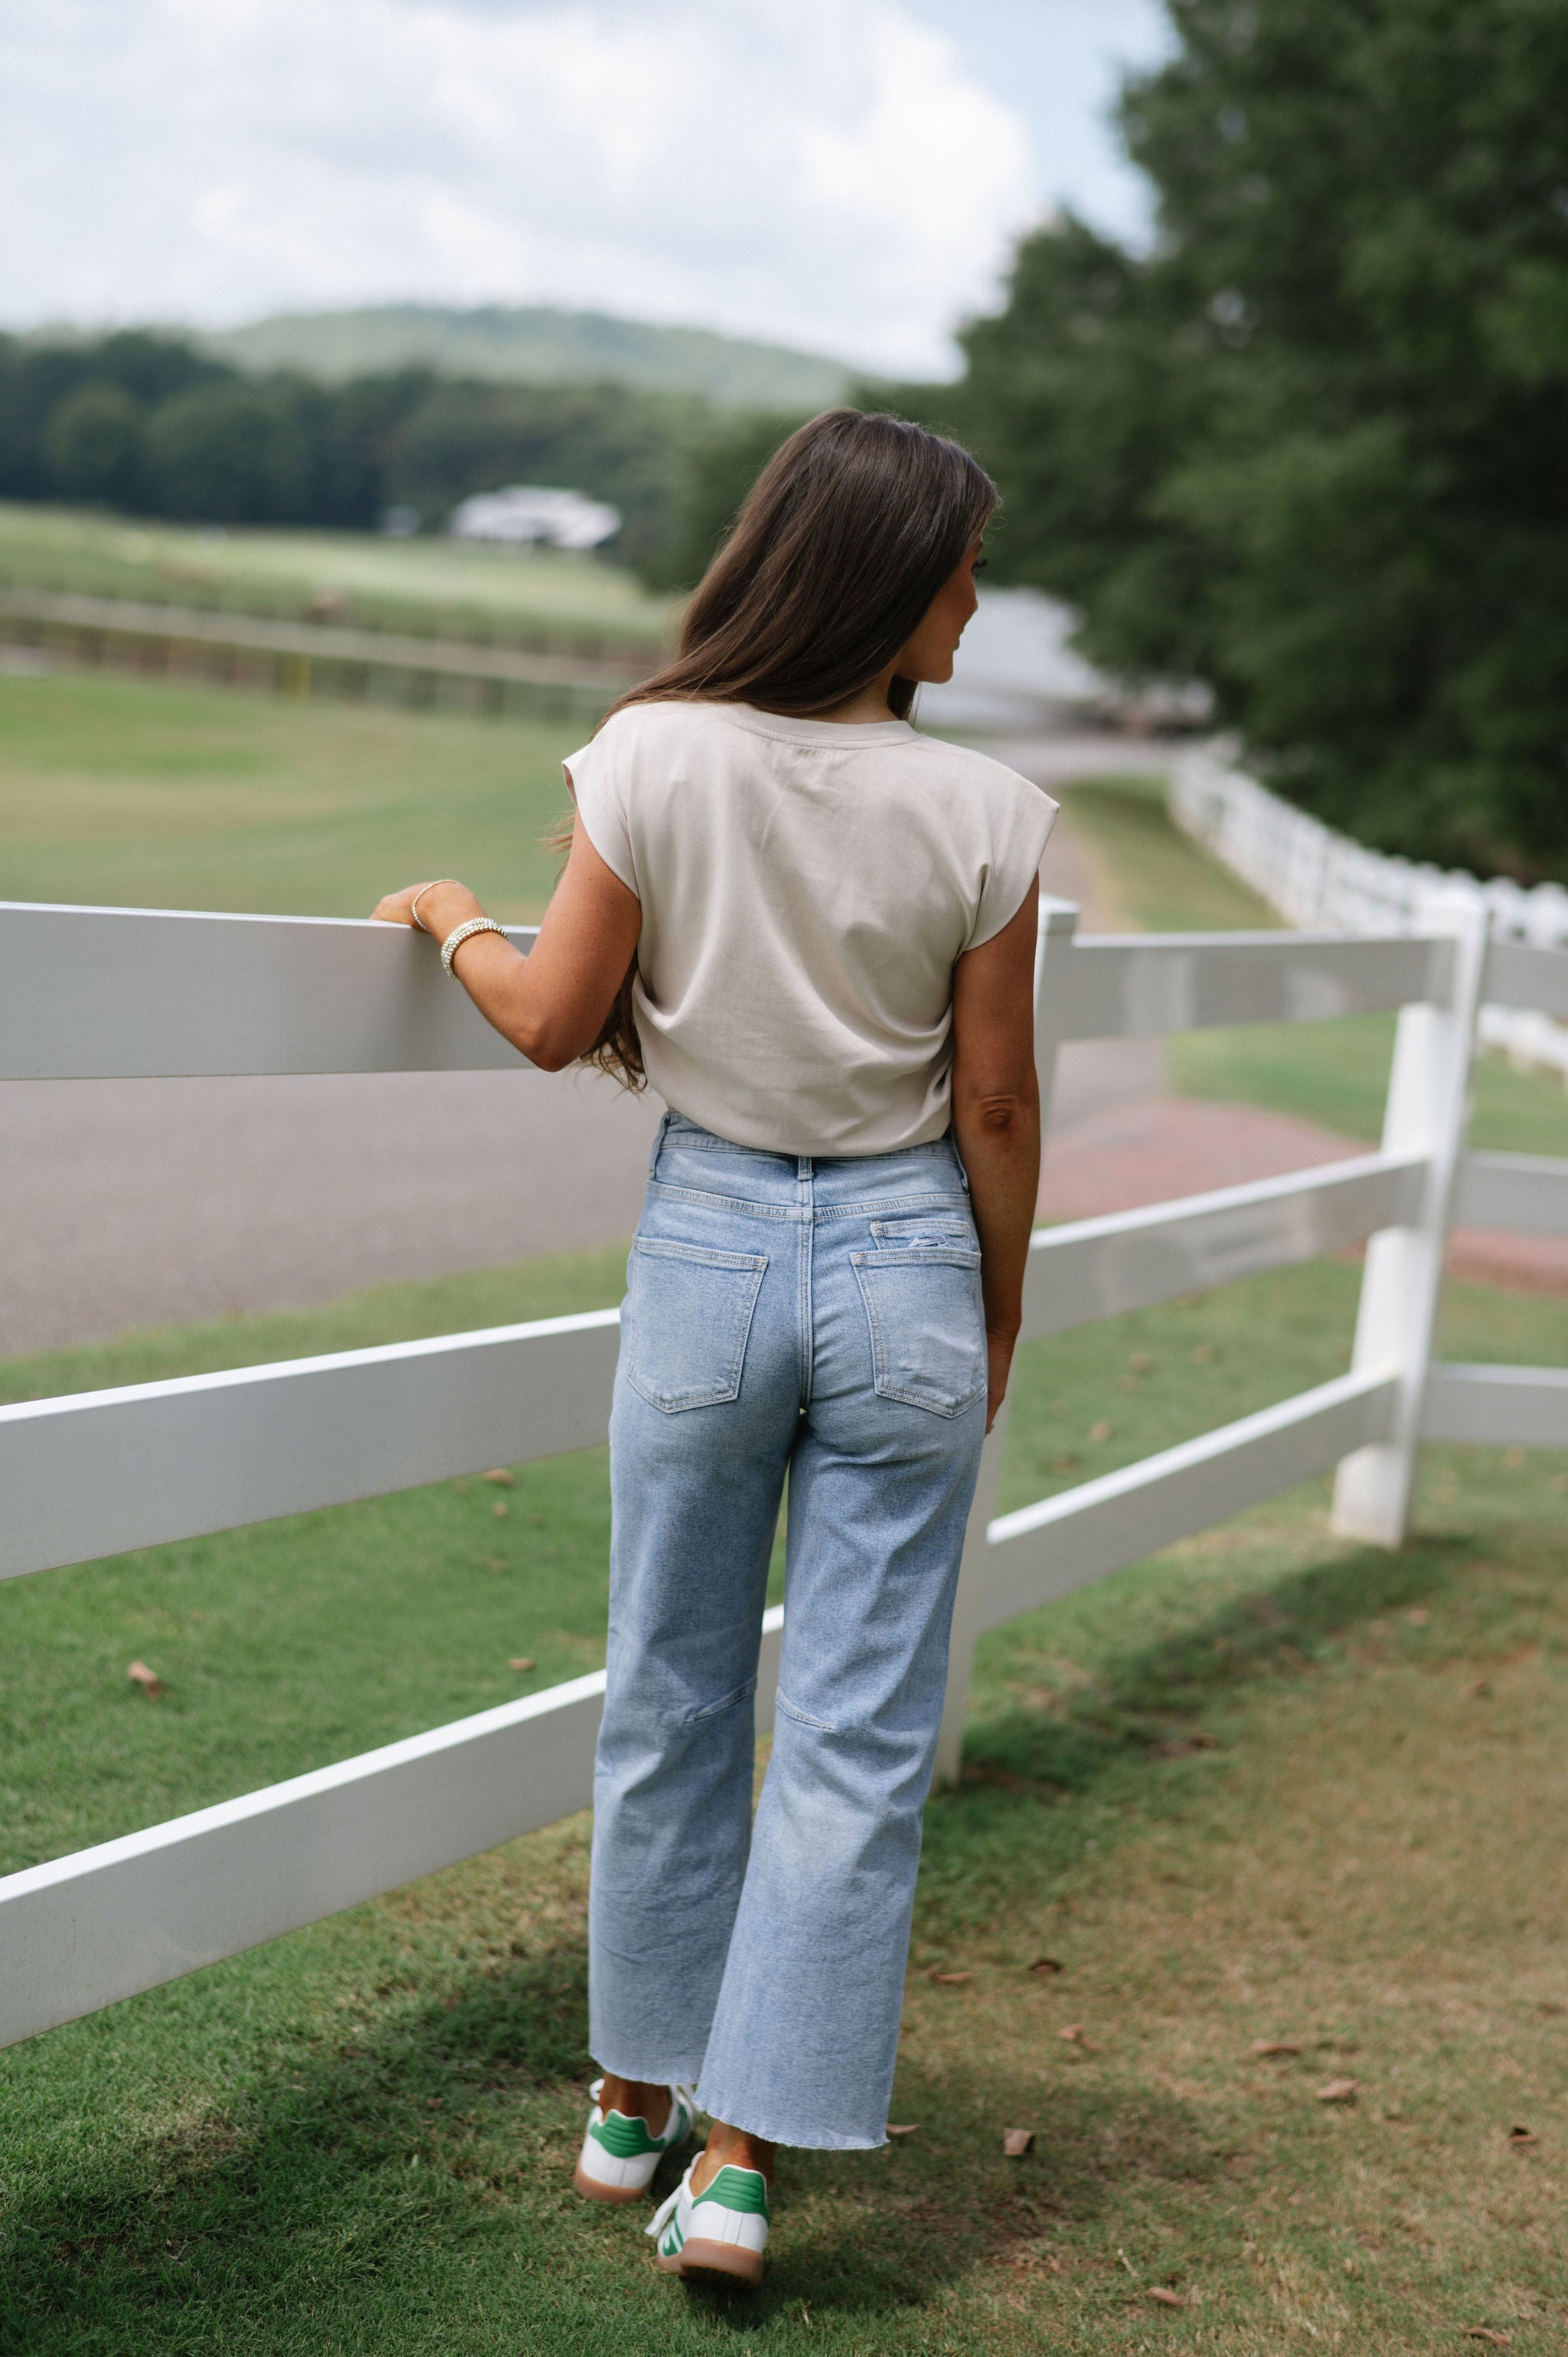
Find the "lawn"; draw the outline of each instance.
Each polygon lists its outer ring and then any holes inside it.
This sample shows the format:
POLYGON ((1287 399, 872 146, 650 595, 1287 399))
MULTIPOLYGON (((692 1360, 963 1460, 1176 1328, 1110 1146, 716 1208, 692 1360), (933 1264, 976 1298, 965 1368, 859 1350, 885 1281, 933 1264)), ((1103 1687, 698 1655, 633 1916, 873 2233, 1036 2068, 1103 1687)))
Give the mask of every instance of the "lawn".
POLYGON ((374 705, 294 703, 238 690, 61 673, 0 677, 0 899, 340 916, 367 916, 382 891, 424 876, 458 873, 507 920, 537 918, 548 899, 558 863, 542 840, 569 807, 559 763, 587 734, 586 722, 478 718, 374 705))
MULTIPOLYGON (((895 2115, 918 2131, 878 2155, 790 2157, 768 2285, 753 2309, 682 2292, 649 2271, 638 2216, 586 2211, 564 2188, 583 2106, 585 1823, 576 1821, 0 2056, 0 2179, 8 2245, 0 2346, 25 2352, 582 2351, 604 2331, 641 2357, 725 2345, 741 2330, 779 2351, 926 2352, 1458 2347, 1466 2325, 1509 2330, 1521 2352, 1557 2347, 1568 2284, 1548 2222, 1566 2163, 1558 1833, 1563 1799, 1563 1459, 1430 1451, 1418 1544, 1389 1557, 1333 1540, 1316 1484, 987 1639, 978 1666, 965 1785, 931 1804, 895 2115), (1001 2159, 1004 2127, 1036 2129, 1027 2160, 1001 2159), (1359 2083, 1342 2106, 1316 2096, 1334 2078, 1359 2083)), ((601 1456, 518 1468, 514 1487, 464 1481, 13 1583, 3 1592, 8 1865, 75 1846, 574 1674, 600 1657, 607 1508, 601 1456), (151 1704, 124 1677, 138 1656, 169 1681, 151 1704)), ((1339 1262, 1264 1278, 1031 1346, 1023 1361, 1005 1488, 1015 1503, 1337 1372, 1345 1362, 1356 1272, 1339 1262)), ((615 1297, 617 1255, 604 1253, 361 1294, 330 1309, 221 1322, 8 1365, 10 1398, 587 1306, 615 1297)), ((1449 1304, 1455 1355, 1560 1361, 1561 1309, 1528 1297, 1464 1286, 1449 1304)))
POLYGON ((89 511, 0 501, 0 583, 257 613, 359 621, 446 636, 516 634, 531 643, 656 650, 672 635, 674 609, 669 600, 647 596, 628 571, 594 557, 551 550, 510 552, 427 538, 399 540, 366 534, 255 528, 213 529, 135 521, 89 511))
MULTIPOLYGON (((1171 1084, 1180 1094, 1258 1104, 1373 1143, 1380 1137, 1394 1029, 1393 1016, 1375 1015, 1287 1027, 1244 1027, 1178 1036, 1170 1045, 1171 1084)), ((1113 877, 1117 899, 1132 924, 1154 931, 1278 929, 1283 921, 1257 895, 1176 828, 1166 813, 1162 780, 1132 775, 1075 785, 1068 791, 1071 823, 1113 877)), ((1551 1075, 1518 1071, 1490 1053, 1477 1060, 1471 1144, 1487 1150, 1568 1156, 1568 1091, 1551 1075)))

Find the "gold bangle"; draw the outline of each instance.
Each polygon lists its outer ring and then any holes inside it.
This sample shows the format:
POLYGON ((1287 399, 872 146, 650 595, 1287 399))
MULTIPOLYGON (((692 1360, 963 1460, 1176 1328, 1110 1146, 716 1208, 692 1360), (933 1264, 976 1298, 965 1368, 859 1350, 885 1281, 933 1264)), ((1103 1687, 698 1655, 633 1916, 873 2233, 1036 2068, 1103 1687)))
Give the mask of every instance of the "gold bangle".
POLYGON ((433 879, 420 888, 413 897, 411 906, 411 922, 414 929, 429 932, 418 916, 418 903, 425 892, 443 884, 450 884, 461 888, 459 879, 450 878, 433 879))

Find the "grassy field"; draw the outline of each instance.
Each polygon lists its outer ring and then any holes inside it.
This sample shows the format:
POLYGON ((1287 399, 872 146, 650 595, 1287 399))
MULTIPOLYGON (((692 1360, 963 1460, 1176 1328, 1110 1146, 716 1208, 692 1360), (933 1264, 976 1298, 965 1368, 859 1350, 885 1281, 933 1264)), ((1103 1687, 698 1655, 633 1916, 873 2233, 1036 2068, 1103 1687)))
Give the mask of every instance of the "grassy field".
POLYGON ((373 535, 255 528, 201 529, 21 503, 0 502, 0 583, 259 613, 300 616, 326 608, 328 618, 371 622, 445 636, 513 632, 573 643, 600 640, 654 651, 671 635, 673 625, 671 601, 648 596, 628 571, 588 556, 546 550, 510 553, 427 538, 402 541, 373 535))
POLYGON ((459 874, 505 919, 536 918, 547 901, 558 864, 541 841, 569 807, 559 764, 586 733, 585 722, 479 719, 376 706, 286 702, 242 691, 61 673, 0 680, 0 898, 318 915, 367 915, 382 891, 425 875, 459 874))
MULTIPOLYGON (((1182 1094, 1258 1104, 1371 1142, 1379 1137, 1395 1025, 1393 1017, 1376 1015, 1292 1027, 1246 1027, 1177 1036, 1170 1049, 1170 1082, 1182 1094)), ((1133 776, 1071 786, 1069 803, 1073 826, 1108 869, 1129 923, 1157 931, 1278 928, 1281 920, 1258 896, 1173 825, 1165 811, 1163 784, 1153 778, 1133 776)), ((1517 1071, 1498 1057, 1486 1056, 1476 1064, 1471 1143, 1488 1150, 1568 1156, 1568 1092, 1551 1075, 1517 1071)))
MULTIPOLYGON (((564 2188, 583 2106, 585 1824, 575 1822, 0 2056, 0 2191, 6 2254, 0 2346, 22 2353, 581 2351, 602 2330, 641 2357, 727 2345, 738 2332, 788 2352, 1359 2349, 1426 2352, 1484 2323, 1528 2352, 1558 2347, 1568 2281, 1548 2223, 1567 2161, 1559 1831, 1563 1793, 1563 1460, 1431 1451, 1417 1545, 1390 1558, 1332 1539, 1318 1484, 995 1635, 982 1648, 964 1788, 931 1804, 895 2115, 918 2133, 878 2155, 790 2157, 768 2286, 754 2308, 682 2293, 649 2270, 638 2217, 587 2212, 564 2188), (1037 2130, 1027 2161, 1000 2158, 1003 2127, 1037 2130), (1359 2083, 1342 2107, 1316 2097, 1338 2077, 1359 2083), (1300 2046, 1262 2061, 1258 2038, 1300 2046)), ((0 1596, 7 1866, 59 1852, 577 1673, 600 1657, 607 1505, 601 1457, 520 1468, 512 1489, 465 1481, 11 1584, 0 1596), (169 1681, 151 1704, 124 1677, 137 1656, 169 1681)), ((1012 1502, 1157 1447, 1343 1365, 1356 1272, 1330 1263, 1033 1345, 1022 1365, 1006 1491, 1012 1502)), ((615 1297, 613 1253, 364 1294, 331 1308, 150 1336, 6 1367, 10 1398, 584 1306, 615 1297)), ((1561 1310, 1526 1297, 1457 1288, 1449 1348, 1471 1357, 1561 1358, 1561 1310)))

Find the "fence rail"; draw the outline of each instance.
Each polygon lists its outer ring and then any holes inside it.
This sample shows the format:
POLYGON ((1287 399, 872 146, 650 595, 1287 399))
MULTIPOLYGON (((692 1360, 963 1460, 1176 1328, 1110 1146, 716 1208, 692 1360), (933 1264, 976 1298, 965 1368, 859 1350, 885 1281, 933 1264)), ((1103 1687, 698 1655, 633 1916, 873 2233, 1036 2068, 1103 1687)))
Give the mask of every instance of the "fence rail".
POLYGON ((512 702, 523 708, 596 715, 658 661, 658 647, 614 661, 560 651, 525 651, 349 624, 293 620, 240 612, 0 586, 0 637, 23 646, 60 652, 81 663, 115 662, 164 671, 192 672, 230 683, 266 685, 296 697, 325 690, 360 699, 379 681, 418 701, 432 701, 442 689, 457 692, 480 709, 499 713, 512 702))
POLYGON ((1524 1061, 1568 1077, 1568 972, 1561 954, 1568 946, 1568 889, 1551 882, 1528 890, 1507 878, 1481 879, 1373 851, 1328 828, 1209 752, 1197 752, 1178 763, 1169 800, 1173 816, 1294 925, 1382 934, 1423 933, 1467 920, 1486 924, 1493 938, 1478 1036, 1524 1061))
MULTIPOLYGON (((1043 909, 1036 1048, 1046 1101, 1062 1040, 1240 1022, 1311 1020, 1373 1006, 1402 1008, 1383 1147, 1348 1161, 1036 1232, 1026 1285, 1026 1335, 1045 1335, 1366 1241, 1368 1260, 1353 1365, 1345 1376, 1013 1513, 993 1512, 1007 1410, 988 1441, 966 1543, 940 1767, 953 1773, 974 1642, 979 1634, 1334 1465, 1339 1527, 1395 1544, 1402 1534, 1416 1447, 1423 1437, 1568 1448, 1568 1371, 1430 1364, 1443 1236, 1454 1215, 1568 1233, 1568 1161, 1461 1153, 1466 1074, 1480 981, 1541 1007, 1568 1005, 1568 952, 1487 944, 1463 914, 1452 933, 1350 940, 1284 934, 1075 939, 1076 911, 1051 902, 1043 909)), ((15 1576, 602 1442, 607 1421, 619 1313, 609 1310, 0 1409, 1 1576, 15 1576)), ((528 1832, 588 1803, 601 1674, 0 1880, 0 2044, 34 2034, 528 1832)), ((435 972, 425 945, 371 924, 0 904, 0 1077, 473 1069, 521 1062, 435 972)), ((781 1614, 764 1620, 759 1725, 771 1714, 781 1614)))

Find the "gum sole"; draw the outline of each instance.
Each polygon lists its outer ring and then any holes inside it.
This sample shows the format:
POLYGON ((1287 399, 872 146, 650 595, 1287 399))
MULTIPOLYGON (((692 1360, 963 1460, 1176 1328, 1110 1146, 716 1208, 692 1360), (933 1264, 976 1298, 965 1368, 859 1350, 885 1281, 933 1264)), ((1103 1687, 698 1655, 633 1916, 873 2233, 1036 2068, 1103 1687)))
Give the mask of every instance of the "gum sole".
POLYGON ((688 2238, 679 2254, 671 2258, 656 2254, 655 2265, 662 2271, 683 2275, 699 2274, 721 2276, 731 2281, 738 2280, 754 2287, 760 2283, 763 2272, 763 2255, 737 2245, 700 2238, 688 2238))
POLYGON ((588 2200, 619 2205, 627 2205, 645 2201, 648 2197, 648 2188, 607 2186, 585 2176, 579 2162, 574 2170, 574 2188, 580 2196, 588 2200))

